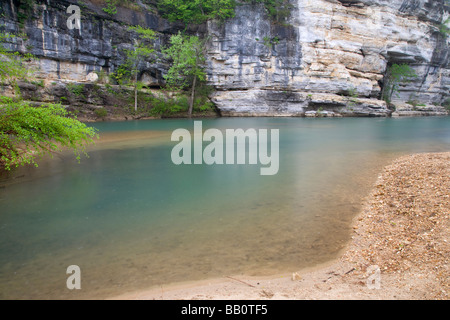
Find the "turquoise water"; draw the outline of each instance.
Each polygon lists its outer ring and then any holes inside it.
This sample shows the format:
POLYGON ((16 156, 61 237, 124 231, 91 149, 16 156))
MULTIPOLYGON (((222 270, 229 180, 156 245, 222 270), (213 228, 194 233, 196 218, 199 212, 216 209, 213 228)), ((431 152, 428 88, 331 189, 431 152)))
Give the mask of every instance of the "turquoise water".
POLYGON ((63 299, 104 298, 141 289, 164 286, 169 283, 243 274, 261 276, 292 272, 328 261, 336 257, 349 239, 351 219, 359 212, 362 199, 367 195, 382 167, 398 156, 409 153, 450 151, 450 118, 367 119, 232 118, 203 120, 203 129, 280 129, 280 170, 276 176, 263 176, 259 174, 260 165, 174 165, 170 158, 175 142, 169 141, 172 131, 179 128, 193 129, 193 120, 157 120, 93 124, 100 130, 101 140, 78 165, 70 154, 62 154, 41 162, 39 168, 22 168, 0 179, 0 299, 63 299), (81 269, 81 290, 68 290, 66 268, 77 264, 81 269))

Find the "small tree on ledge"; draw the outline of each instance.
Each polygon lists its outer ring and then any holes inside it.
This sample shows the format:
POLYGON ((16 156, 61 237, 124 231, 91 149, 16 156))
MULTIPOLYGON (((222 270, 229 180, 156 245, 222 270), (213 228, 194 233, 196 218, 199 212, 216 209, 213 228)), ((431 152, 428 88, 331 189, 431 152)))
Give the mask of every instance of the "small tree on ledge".
POLYGON ((398 94, 399 90, 399 85, 403 82, 409 81, 410 79, 418 77, 413 69, 407 64, 404 63, 399 65, 398 64, 394 64, 388 68, 386 73, 385 80, 385 85, 383 89, 382 99, 388 103, 391 103, 393 94, 395 93, 398 94))
POLYGON ((138 82, 139 64, 141 61, 151 57, 154 52, 153 44, 147 44, 155 39, 155 32, 150 29, 143 28, 140 26, 132 27, 129 29, 134 31, 138 34, 139 38, 135 46, 134 50, 129 50, 126 52, 127 56, 127 65, 130 69, 130 73, 134 80, 134 92, 135 100, 134 109, 137 113, 137 98, 139 86, 140 86, 138 82))
POLYGON ((203 52, 204 48, 204 43, 196 36, 187 36, 180 33, 176 35, 171 36, 170 41, 171 47, 163 49, 163 53, 170 59, 172 60, 172 64, 168 72, 164 77, 169 88, 180 89, 190 89, 191 93, 190 94, 188 115, 191 116, 193 112, 193 108, 195 99, 196 87, 198 83, 206 80, 206 73, 204 69, 205 59, 203 52))

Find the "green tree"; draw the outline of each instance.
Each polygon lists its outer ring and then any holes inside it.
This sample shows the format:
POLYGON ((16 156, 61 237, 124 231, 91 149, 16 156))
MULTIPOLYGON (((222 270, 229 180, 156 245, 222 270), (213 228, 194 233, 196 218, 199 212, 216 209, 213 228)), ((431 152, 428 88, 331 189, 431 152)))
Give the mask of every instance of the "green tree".
POLYGON ((293 9, 293 5, 291 4, 289 0, 244 0, 245 2, 252 3, 263 3, 268 13, 272 20, 280 23, 287 19, 290 15, 293 9))
POLYGON ((383 98, 386 102, 390 103, 392 101, 392 97, 394 93, 398 93, 399 89, 399 85, 403 82, 409 81, 411 78, 415 78, 418 76, 413 69, 409 65, 405 64, 394 64, 388 68, 385 78, 385 85, 383 91, 383 98))
POLYGON ((130 50, 126 50, 127 60, 125 64, 124 68, 118 70, 128 69, 121 75, 123 76, 128 75, 132 77, 134 82, 134 90, 135 102, 134 106, 135 112, 137 112, 138 96, 138 90, 142 88, 142 84, 138 82, 139 69, 139 65, 142 61, 151 57, 154 52, 154 48, 152 42, 155 39, 156 35, 155 31, 141 27, 142 26, 130 27, 130 30, 137 32, 138 38, 135 44, 134 49, 130 50))
POLYGON ((200 24, 210 19, 215 19, 215 18, 223 20, 233 17, 235 12, 236 2, 235 0, 160 0, 158 3, 158 7, 163 16, 172 22, 177 21, 182 21, 187 24, 200 24))
POLYGON ((101 9, 106 13, 107 13, 112 16, 116 14, 117 14, 117 9, 116 4, 117 6, 117 0, 105 0, 107 6, 101 9))
MULTIPOLYGON (((22 100, 16 84, 17 80, 26 80, 29 76, 24 60, 31 58, 28 56, 24 57, 15 52, 10 52, 0 45, 0 78, 3 84, 10 85, 16 89, 17 98, 0 96, 0 167, 10 170, 11 168, 26 164, 32 164, 37 165, 36 158, 45 154, 51 154, 56 151, 60 151, 62 147, 67 147, 73 150, 79 161, 81 154, 86 154, 85 145, 91 143, 97 135, 95 129, 88 127, 70 115, 68 111, 60 105, 51 104, 41 107, 33 107, 22 100)), ((2 34, 0 39, 4 40, 14 36, 2 34)))
POLYGON ((170 47, 163 49, 163 53, 172 60, 172 64, 168 72, 164 77, 169 88, 180 89, 190 89, 189 111, 188 112, 189 116, 192 115, 195 98, 196 87, 199 83, 206 80, 206 73, 204 69, 205 61, 204 52, 204 42, 200 40, 197 36, 189 36, 179 33, 170 37, 170 47))

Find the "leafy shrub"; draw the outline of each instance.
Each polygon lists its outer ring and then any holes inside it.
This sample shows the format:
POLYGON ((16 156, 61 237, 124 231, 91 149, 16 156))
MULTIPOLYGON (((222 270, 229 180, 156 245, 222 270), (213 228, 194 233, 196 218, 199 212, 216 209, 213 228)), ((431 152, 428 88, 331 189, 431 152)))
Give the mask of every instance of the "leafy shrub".
POLYGON ((108 114, 106 109, 104 108, 99 108, 94 111, 95 115, 99 118, 105 118, 107 115, 108 114))
MULTIPOLYGON (((196 24, 200 24, 208 20, 213 19, 225 20, 234 17, 235 13, 235 9, 239 2, 235 0, 162 0, 158 2, 158 7, 163 16, 171 21, 182 21, 187 24, 193 23, 196 24)), ((293 7, 289 0, 244 0, 244 2, 251 3, 263 3, 272 20, 278 22, 282 22, 289 17, 293 7)))
POLYGON ((182 21, 187 24, 191 23, 200 24, 210 19, 215 19, 215 18, 223 20, 234 16, 234 12, 237 2, 234 0, 201 0, 203 1, 195 0, 160 0, 158 3, 158 7, 163 16, 172 22, 177 21, 182 21))
MULTIPOLYGON (((85 145, 93 142, 93 138, 97 136, 95 129, 88 127, 70 115, 68 111, 60 105, 52 104, 41 107, 32 107, 21 99, 19 89, 16 90, 18 98, 14 100, 8 97, 0 96, 0 167, 10 170, 14 167, 26 164, 32 164, 37 165, 36 158, 45 154, 51 154, 56 151, 60 151, 63 146, 73 150, 77 159, 80 160, 80 154, 86 154, 85 145)), ((25 65, 25 61, 32 58, 31 54, 23 56, 16 52, 11 52, 0 44, 0 78, 3 83, 7 83, 17 88, 17 80, 28 81, 29 70, 25 65)), ((15 37, 8 34, 0 33, 0 40, 15 37)))
POLYGON ((63 106, 51 104, 44 107, 33 107, 22 101, 15 102, 10 98, 4 97, 0 97, 0 163, 6 170, 26 164, 33 164, 37 167, 36 158, 45 154, 51 155, 53 152, 60 151, 62 147, 67 147, 73 150, 78 161, 82 153, 86 155, 85 144, 92 143, 96 133, 95 129, 88 127, 74 118, 70 118, 67 110, 63 106))
POLYGON ((175 98, 168 99, 163 97, 153 97, 151 102, 154 107, 150 110, 150 114, 154 116, 164 116, 171 115, 187 111, 189 107, 189 101, 188 96, 182 95, 175 98))
POLYGON ((395 92, 398 96, 399 87, 400 83, 409 81, 413 78, 417 78, 417 75, 413 69, 409 65, 405 64, 394 64, 387 69, 387 73, 385 79, 385 86, 383 92, 383 100, 390 104, 393 95, 395 92))
POLYGON ((106 13, 110 15, 114 15, 117 14, 117 10, 116 3, 117 5, 117 0, 105 0, 107 6, 101 9, 106 13))
POLYGON ((84 90, 84 84, 69 83, 68 85, 67 83, 67 88, 69 91, 70 92, 75 95, 75 96, 84 98, 83 92, 84 90))

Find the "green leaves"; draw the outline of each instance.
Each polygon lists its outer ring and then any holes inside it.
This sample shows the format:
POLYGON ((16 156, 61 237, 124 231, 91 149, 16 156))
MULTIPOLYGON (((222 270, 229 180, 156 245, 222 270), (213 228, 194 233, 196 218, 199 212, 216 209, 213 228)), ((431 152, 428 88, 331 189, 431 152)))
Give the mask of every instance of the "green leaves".
POLYGON ((44 107, 33 107, 23 101, 15 102, 10 98, 4 97, 0 97, 0 163, 8 170, 14 167, 26 164, 33 164, 37 166, 36 158, 45 154, 51 154, 54 152, 61 151, 63 146, 72 150, 79 161, 81 154, 86 154, 85 145, 93 142, 93 138, 97 137, 96 130, 88 127, 74 118, 69 118, 69 113, 60 105, 50 104, 44 107))
POLYGON ((150 29, 147 29, 140 26, 136 26, 134 27, 130 27, 129 30, 135 32, 138 37, 135 44, 133 49, 125 50, 126 55, 127 59, 124 64, 118 67, 112 75, 112 79, 113 78, 121 85, 125 83, 133 77, 134 79, 138 71, 139 63, 146 59, 150 57, 154 54, 154 48, 152 42, 156 37, 156 32, 150 29))
MULTIPOLYGON (((158 2, 158 7, 163 16, 172 22, 177 21, 181 21, 187 24, 201 24, 208 20, 213 19, 225 20, 234 17, 235 13, 235 9, 238 4, 237 0, 162 0, 158 2)), ((243 0, 243 2, 252 3, 262 3, 265 7, 270 17, 275 21, 281 22, 285 20, 289 17, 293 7, 289 0, 243 0)))
POLYGON ((204 44, 197 36, 187 36, 180 33, 176 35, 172 35, 170 39, 171 47, 163 49, 162 53, 172 60, 172 65, 168 72, 164 77, 169 88, 180 89, 191 88, 191 94, 188 113, 190 117, 193 111, 196 87, 198 82, 204 82, 206 79, 206 73, 204 69, 205 61, 206 61, 203 52, 204 48, 204 44))
MULTIPOLYGON (((85 145, 93 142, 93 138, 97 136, 96 131, 70 116, 66 109, 60 105, 50 104, 43 107, 32 107, 20 98, 14 99, 0 95, 0 166, 7 170, 25 164, 32 164, 37 165, 36 158, 45 154, 51 154, 65 147, 72 149, 77 159, 80 159, 81 154, 86 154, 85 145)), ((17 80, 27 80, 29 73, 23 62, 32 56, 22 56, 16 52, 10 52, 0 45, 0 77, 3 83, 10 84, 14 89, 17 80)), ((2 43, 7 39, 15 36, 0 33, 0 39, 2 43)))
POLYGON ((389 72, 391 80, 392 80, 397 83, 403 80, 404 79, 417 77, 416 73, 414 71, 410 66, 406 64, 402 64, 398 65, 399 64, 393 64, 390 68, 389 72))
POLYGON ((154 31, 150 29, 143 28, 140 26, 136 26, 134 27, 130 27, 129 29, 136 32, 138 35, 137 45, 136 43, 134 50, 127 50, 127 60, 126 64, 130 67, 130 73, 134 76, 135 98, 135 112, 137 112, 138 98, 137 96, 139 83, 138 82, 139 63, 143 60, 150 57, 154 51, 153 44, 150 42, 154 40, 156 35, 154 31))
POLYGON ((390 103, 394 93, 398 93, 399 85, 403 82, 409 81, 410 79, 418 77, 413 69, 407 64, 403 63, 404 64, 394 64, 388 68, 386 77, 387 81, 384 89, 383 98, 386 102, 390 103))
POLYGON ((141 26, 132 26, 134 27, 129 27, 129 30, 131 30, 135 31, 139 35, 141 39, 150 40, 154 40, 156 35, 155 31, 151 29, 144 28, 141 26))
POLYGON ((194 78, 196 78, 201 81, 206 81, 206 74, 204 70, 205 59, 203 52, 204 44, 197 36, 186 36, 179 33, 176 35, 171 36, 170 41, 171 47, 163 49, 162 53, 172 60, 172 64, 168 72, 164 77, 169 87, 180 89, 185 89, 191 86, 194 78))
POLYGON ((444 22, 439 25, 439 32, 444 36, 448 36, 450 33, 450 27, 448 27, 448 25, 450 22, 450 17, 444 21, 444 22))
MULTIPOLYGON (((28 77, 30 72, 24 65, 25 60, 30 60, 34 58, 31 54, 22 55, 18 52, 13 52, 9 51, 2 46, 0 46, 0 79, 2 83, 6 83, 12 85, 18 93, 19 90, 15 82, 19 79, 24 79, 28 77)), ((12 39, 16 37, 16 35, 0 33, 0 42, 4 43, 8 41, 8 39, 12 39)))
POLYGON ((200 24, 210 19, 219 19, 224 20, 228 18, 234 17, 234 10, 236 6, 236 0, 161 0, 158 4, 159 9, 162 13, 164 17, 173 22, 176 21, 182 21, 187 24, 200 24))
POLYGON ((137 33, 138 37, 135 45, 134 50, 126 50, 128 61, 132 68, 132 73, 136 72, 135 68, 136 69, 139 62, 151 56, 154 52, 153 46, 151 42, 155 39, 156 35, 155 31, 141 27, 142 26, 129 27, 129 30, 137 33))
POLYGON ((289 0, 244 0, 245 2, 252 3, 263 3, 268 13, 272 20, 278 22, 282 22, 287 19, 290 15, 293 9, 293 5, 291 4, 289 0))
POLYGON ((112 16, 116 14, 117 14, 117 10, 116 3, 117 5, 117 0, 105 0, 107 6, 101 9, 106 13, 107 13, 112 16))

